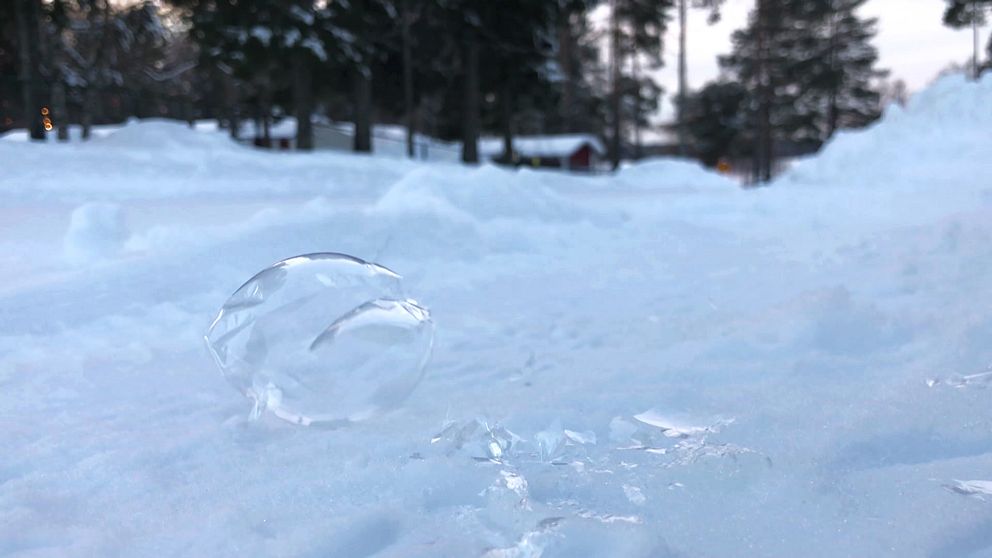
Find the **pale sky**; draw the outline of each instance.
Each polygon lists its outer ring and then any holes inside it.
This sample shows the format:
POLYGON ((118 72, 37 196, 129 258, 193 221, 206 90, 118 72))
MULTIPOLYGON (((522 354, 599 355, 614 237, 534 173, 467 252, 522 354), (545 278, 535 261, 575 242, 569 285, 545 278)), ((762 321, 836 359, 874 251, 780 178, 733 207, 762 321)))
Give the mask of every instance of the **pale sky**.
MULTIPOLYGON (((878 32, 873 43, 879 50, 879 67, 890 70, 890 79, 903 79, 912 92, 926 86, 938 72, 953 62, 963 63, 972 59, 972 30, 955 30, 942 25, 942 16, 945 4, 944 0, 869 0, 862 9, 862 16, 879 17, 878 32)), ((717 55, 730 52, 730 33, 746 24, 747 15, 754 5, 754 0, 726 0, 720 22, 711 26, 706 24, 706 10, 692 10, 689 15, 687 48, 688 80, 692 89, 718 76, 717 55)), ((665 67, 660 70, 657 78, 665 88, 668 98, 677 91, 677 68, 678 22, 676 18, 670 26, 666 40, 665 67)), ((670 99, 662 109, 660 121, 670 121, 674 115, 670 99)), ((983 57, 990 30, 987 24, 980 32, 980 46, 983 57)))

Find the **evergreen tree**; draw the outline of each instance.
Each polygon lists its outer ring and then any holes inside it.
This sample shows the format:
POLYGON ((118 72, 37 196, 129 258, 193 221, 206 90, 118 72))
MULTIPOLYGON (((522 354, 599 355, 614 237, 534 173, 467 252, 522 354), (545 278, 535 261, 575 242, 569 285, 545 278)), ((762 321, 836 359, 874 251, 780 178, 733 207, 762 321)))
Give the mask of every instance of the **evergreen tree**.
POLYGON ((734 82, 713 82, 707 84, 700 90, 685 97, 685 105, 677 107, 684 116, 688 140, 694 148, 695 153, 706 166, 715 167, 721 159, 731 156, 746 154, 749 147, 746 137, 747 130, 746 109, 748 101, 748 93, 743 86, 734 82))
POLYGON ((21 85, 19 78, 19 54, 17 44, 17 26, 13 3, 0 2, 0 132, 4 132, 16 126, 17 122, 23 117, 23 112, 17 99, 22 97, 21 85))
POLYGON ((662 90, 649 74, 640 72, 641 60, 647 68, 653 70, 660 68, 663 63, 663 41, 673 0, 611 0, 610 27, 611 74, 610 111, 610 156, 613 168, 618 168, 623 149, 622 143, 624 114, 628 112, 636 134, 644 120, 641 110, 646 99, 648 106, 656 105, 662 90), (628 61, 632 61, 629 73, 624 74, 628 61), (624 102, 628 97, 634 97, 629 103, 624 102))
POLYGON ((688 8, 692 7, 710 10, 708 20, 711 24, 720 20, 720 8, 725 0, 678 0, 679 20, 678 76, 678 91, 676 101, 678 138, 680 155, 685 156, 687 152, 687 146, 688 142, 685 117, 682 111, 682 107, 686 106, 687 85, 687 66, 686 62, 687 24, 688 8))
POLYGON ((793 78, 797 53, 808 30, 787 11, 789 0, 757 0, 757 6, 750 14, 747 28, 732 33, 732 53, 719 58, 720 65, 748 90, 747 121, 753 143, 753 177, 756 181, 767 182, 771 179, 773 159, 772 143, 775 138, 803 136, 813 126, 796 109, 801 89, 793 78))
POLYGON ((32 140, 45 140, 45 131, 42 120, 41 85, 40 74, 41 56, 39 50, 39 39, 41 20, 41 9, 39 0, 15 0, 14 9, 18 34, 18 52, 20 56, 20 73, 24 121, 32 140))
POLYGON ((584 132, 601 133, 606 124, 605 97, 609 89, 607 70, 601 61, 600 50, 601 36, 591 25, 589 17, 591 10, 600 4, 600 0, 559 0, 555 11, 555 23, 556 31, 554 48, 555 60, 560 75, 556 82, 557 109, 549 119, 551 129, 565 133, 584 132))
POLYGON ((866 0, 759 0, 757 9, 752 12, 747 28, 736 32, 732 36, 733 52, 720 58, 721 66, 737 79, 749 91, 749 137, 754 137, 754 178, 762 182, 771 178, 775 144, 783 142, 817 145, 828 139, 838 128, 862 126, 877 118, 879 101, 875 81, 886 73, 875 68, 877 52, 870 42, 876 32, 874 19, 860 19, 855 12, 866 0))
POLYGON ((819 133, 816 139, 822 141, 830 138, 837 129, 862 127, 878 118, 880 96, 877 89, 878 81, 888 73, 875 67, 878 59, 877 49, 870 42, 877 32, 876 18, 862 19, 855 13, 867 0, 815 0, 801 4, 806 11, 800 15, 806 20, 814 23, 809 57, 798 65, 800 82, 806 94, 802 100, 809 112, 817 115, 815 124, 819 133))
POLYGON ((507 138, 512 137, 512 125, 522 93, 540 83, 547 82, 553 72, 548 65, 552 52, 553 6, 549 3, 526 0, 507 0, 500 2, 485 0, 439 0, 430 17, 437 39, 433 39, 438 55, 436 59, 446 87, 445 100, 446 124, 460 127, 463 162, 474 163, 479 161, 478 140, 487 120, 507 138))
POLYGON ((987 46, 987 57, 989 58, 984 65, 979 62, 978 28, 986 23, 988 19, 988 14, 992 9, 992 0, 946 0, 947 4, 943 17, 944 24, 957 29, 972 26, 974 35, 973 48, 972 73, 976 80, 982 70, 992 66, 992 36, 987 46))

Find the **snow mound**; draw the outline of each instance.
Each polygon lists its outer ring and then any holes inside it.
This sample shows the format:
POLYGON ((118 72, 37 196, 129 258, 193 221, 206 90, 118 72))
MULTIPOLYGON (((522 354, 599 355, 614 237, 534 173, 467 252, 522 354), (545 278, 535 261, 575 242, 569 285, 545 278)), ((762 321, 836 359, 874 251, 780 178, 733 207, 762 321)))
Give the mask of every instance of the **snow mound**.
POLYGON ((129 235, 120 205, 108 203, 86 203, 76 208, 71 215, 69 227, 63 241, 63 252, 67 261, 76 264, 82 264, 86 262, 115 256, 121 251, 129 235))
POLYGON ((649 190, 654 189, 685 188, 735 188, 740 185, 734 180, 707 169, 694 160, 671 157, 658 157, 646 159, 640 162, 623 167, 616 175, 616 179, 626 187, 649 190))
POLYGON ((531 176, 489 165, 473 169, 438 167, 421 167, 407 174, 390 188, 378 201, 374 209, 387 214, 416 213, 431 213, 457 220, 473 219, 483 221, 502 219, 513 219, 543 221, 575 221, 583 218, 583 212, 576 206, 542 185, 531 176))
POLYGON ((186 152, 207 152, 240 150, 239 146, 224 135, 219 133, 199 132, 184 123, 172 120, 158 119, 148 119, 144 120, 132 120, 117 130, 99 139, 99 145, 106 147, 116 147, 134 149, 151 149, 163 153, 186 152))
POLYGON ((880 121, 862 130, 839 132, 822 150, 818 156, 803 161, 782 177, 780 183, 817 185, 830 184, 874 187, 897 183, 914 183, 926 186, 970 182, 975 174, 992 172, 992 142, 988 133, 992 126, 992 74, 986 74, 980 82, 970 82, 962 75, 948 75, 913 97, 905 109, 895 105, 889 107, 880 121), (934 165, 935 159, 947 164, 934 165))

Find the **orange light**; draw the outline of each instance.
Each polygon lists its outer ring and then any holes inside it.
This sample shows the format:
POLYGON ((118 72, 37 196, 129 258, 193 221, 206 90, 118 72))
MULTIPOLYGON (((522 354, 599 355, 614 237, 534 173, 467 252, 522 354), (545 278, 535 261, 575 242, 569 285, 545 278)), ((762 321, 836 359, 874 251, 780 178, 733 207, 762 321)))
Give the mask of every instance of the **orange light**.
POLYGON ((45 116, 49 115, 49 108, 47 107, 42 107, 41 109, 41 113, 44 117, 45 116))
POLYGON ((53 129, 53 125, 49 122, 45 123, 44 127, 46 131, 50 131, 53 129))

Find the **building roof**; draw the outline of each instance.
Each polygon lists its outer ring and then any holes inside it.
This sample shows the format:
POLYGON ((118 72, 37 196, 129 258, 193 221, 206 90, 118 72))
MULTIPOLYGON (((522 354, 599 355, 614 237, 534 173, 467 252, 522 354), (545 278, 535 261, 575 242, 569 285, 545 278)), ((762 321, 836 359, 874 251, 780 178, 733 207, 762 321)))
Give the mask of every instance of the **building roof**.
MULTIPOLYGON (((596 136, 589 134, 560 134, 562 135, 522 136, 513 138, 513 147, 516 153, 523 157, 552 157, 557 158, 570 156, 587 144, 597 154, 602 155, 606 153, 605 147, 596 136)), ((503 154, 503 138, 482 138, 479 142, 479 153, 486 157, 497 157, 503 154)))

